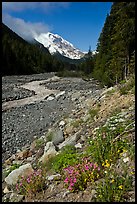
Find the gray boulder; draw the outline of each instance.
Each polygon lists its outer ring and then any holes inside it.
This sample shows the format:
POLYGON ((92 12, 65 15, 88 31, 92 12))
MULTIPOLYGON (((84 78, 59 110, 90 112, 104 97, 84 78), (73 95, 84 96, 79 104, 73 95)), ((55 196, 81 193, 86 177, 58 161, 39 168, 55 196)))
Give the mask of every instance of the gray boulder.
POLYGON ((51 130, 47 133, 46 137, 46 141, 52 141, 54 145, 57 145, 65 140, 63 135, 63 131, 60 129, 55 129, 51 130))
POLYGON ((73 135, 67 138, 66 139, 65 141, 58 145, 59 150, 60 149, 65 146, 68 145, 75 145, 78 140, 79 140, 81 136, 80 137, 79 132, 78 132, 73 135))
POLYGON ((40 160, 38 161, 43 163, 49 160, 49 158, 50 158, 56 155, 57 153, 57 152, 53 143, 54 142, 47 142, 46 146, 45 147, 43 156, 39 159, 40 160))
POLYGON ((28 163, 26 164, 21 166, 17 169, 13 170, 5 179, 5 182, 9 185, 15 185, 17 183, 19 176, 26 176, 30 174, 34 171, 30 163, 28 163))

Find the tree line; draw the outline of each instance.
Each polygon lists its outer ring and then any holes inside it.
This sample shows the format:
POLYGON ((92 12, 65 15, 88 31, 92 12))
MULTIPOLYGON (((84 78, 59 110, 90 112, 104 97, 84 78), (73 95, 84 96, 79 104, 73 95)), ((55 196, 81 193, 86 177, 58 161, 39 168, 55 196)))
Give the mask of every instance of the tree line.
POLYGON ((97 49, 97 53, 99 53, 95 56, 95 60, 93 72, 92 71, 93 76, 104 84, 110 86, 118 83, 122 80, 127 80, 128 76, 133 73, 135 72, 135 2, 114 2, 112 5, 111 10, 109 15, 107 15, 105 23, 99 38, 98 40, 97 49))

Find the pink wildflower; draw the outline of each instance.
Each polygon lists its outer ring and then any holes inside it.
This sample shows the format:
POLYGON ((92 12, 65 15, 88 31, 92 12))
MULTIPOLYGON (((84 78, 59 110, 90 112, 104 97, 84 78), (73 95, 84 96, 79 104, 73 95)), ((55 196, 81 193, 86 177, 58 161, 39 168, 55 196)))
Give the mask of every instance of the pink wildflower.
POLYGON ((100 171, 100 167, 98 167, 98 171, 100 171))
POLYGON ((73 181, 75 184, 77 180, 75 177, 73 181))
POLYGON ((66 183, 68 183, 68 177, 63 181, 66 183))
POLYGON ((95 163, 94 165, 94 169, 98 168, 97 167, 95 163))
POLYGON ((72 188, 70 185, 68 188, 71 192, 72 188))
POLYGON ((20 186, 22 186, 22 182, 21 181, 20 186))
POLYGON ((75 175, 78 175, 80 173, 77 171, 76 170, 75 175))
POLYGON ((17 183, 16 185, 16 190, 18 191, 19 190, 18 185, 17 183))
POLYGON ((70 186, 74 186, 74 182, 73 184, 71 181, 70 186))
POLYGON ((28 176, 27 181, 27 183, 30 183, 30 178, 28 176))
POLYGON ((85 169, 88 170, 89 170, 89 166, 88 165, 84 165, 85 169))

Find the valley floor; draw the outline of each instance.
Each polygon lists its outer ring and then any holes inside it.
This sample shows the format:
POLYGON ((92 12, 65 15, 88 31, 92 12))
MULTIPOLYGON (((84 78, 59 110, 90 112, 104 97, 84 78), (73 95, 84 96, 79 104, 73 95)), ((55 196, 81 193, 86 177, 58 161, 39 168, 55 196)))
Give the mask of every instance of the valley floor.
MULTIPOLYGON (((128 146, 130 144, 132 151, 127 150, 126 152, 121 153, 118 159, 110 165, 110 172, 114 172, 118 175, 123 175, 123 165, 126 165, 128 175, 132 171, 132 182, 129 189, 126 193, 127 198, 125 198, 127 202, 135 202, 135 159, 134 155, 135 141, 135 95, 131 90, 126 94, 120 94, 120 90, 119 86, 112 87, 108 89, 106 88, 101 89, 97 83, 93 80, 86 82, 78 78, 57 78, 52 75, 52 76, 45 79, 50 81, 44 81, 43 86, 47 89, 61 91, 57 93, 64 93, 58 97, 53 93, 35 104, 27 104, 23 106, 9 108, 2 113, 3 163, 3 174, 5 170, 11 168, 9 167, 16 163, 23 165, 29 162, 34 166, 44 153, 45 144, 36 147, 36 142, 38 138, 44 138, 49 129, 61 129, 65 141, 57 143, 58 150, 66 141, 75 146, 79 154, 86 152, 88 147, 97 140, 97 130, 102 127, 109 126, 112 133, 116 130, 119 131, 112 140, 111 143, 114 143, 120 140, 124 141, 126 137, 128 146)), ((60 174, 58 179, 57 172, 53 171, 47 172, 48 179, 46 188, 31 197, 22 197, 22 202, 92 202, 96 201, 97 186, 102 182, 106 182, 105 177, 100 178, 94 183, 88 182, 84 191, 69 192, 64 186, 64 184, 60 174), (57 179, 50 179, 54 174, 57 175, 57 179)), ((2 84, 3 92, 2 98, 4 103, 9 101, 9 98, 16 99, 13 97, 22 91, 19 87, 35 79, 26 77, 27 81, 25 78, 16 78, 16 83, 14 77, 5 77, 2 84), (8 89, 14 89, 15 92, 9 92, 8 89)), ((13 198, 14 191, 12 190, 5 190, 3 194, 3 200, 15 202, 13 198)), ((5 176, 3 175, 3 190, 10 187, 4 182, 5 176)), ((36 93, 27 90, 27 93, 30 97, 36 93)), ((20 94, 19 99, 26 97, 26 95, 22 96, 20 94)), ((40 77, 36 80, 46 80, 40 77)))

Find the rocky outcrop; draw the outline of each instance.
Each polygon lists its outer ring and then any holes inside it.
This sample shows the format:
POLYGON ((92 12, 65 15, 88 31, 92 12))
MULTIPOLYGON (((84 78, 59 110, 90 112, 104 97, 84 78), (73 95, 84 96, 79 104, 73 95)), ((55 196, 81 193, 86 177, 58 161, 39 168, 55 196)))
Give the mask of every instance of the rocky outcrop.
POLYGON ((19 176, 26 176, 30 174, 34 171, 30 163, 26 164, 25 164, 21 166, 17 169, 13 170, 5 179, 5 182, 9 185, 15 185, 17 183, 19 176))
POLYGON ((53 143, 54 142, 47 142, 47 143, 44 149, 44 153, 43 156, 39 159, 40 160, 38 161, 43 163, 48 161, 49 159, 50 158, 56 155, 57 153, 56 149, 53 143))

